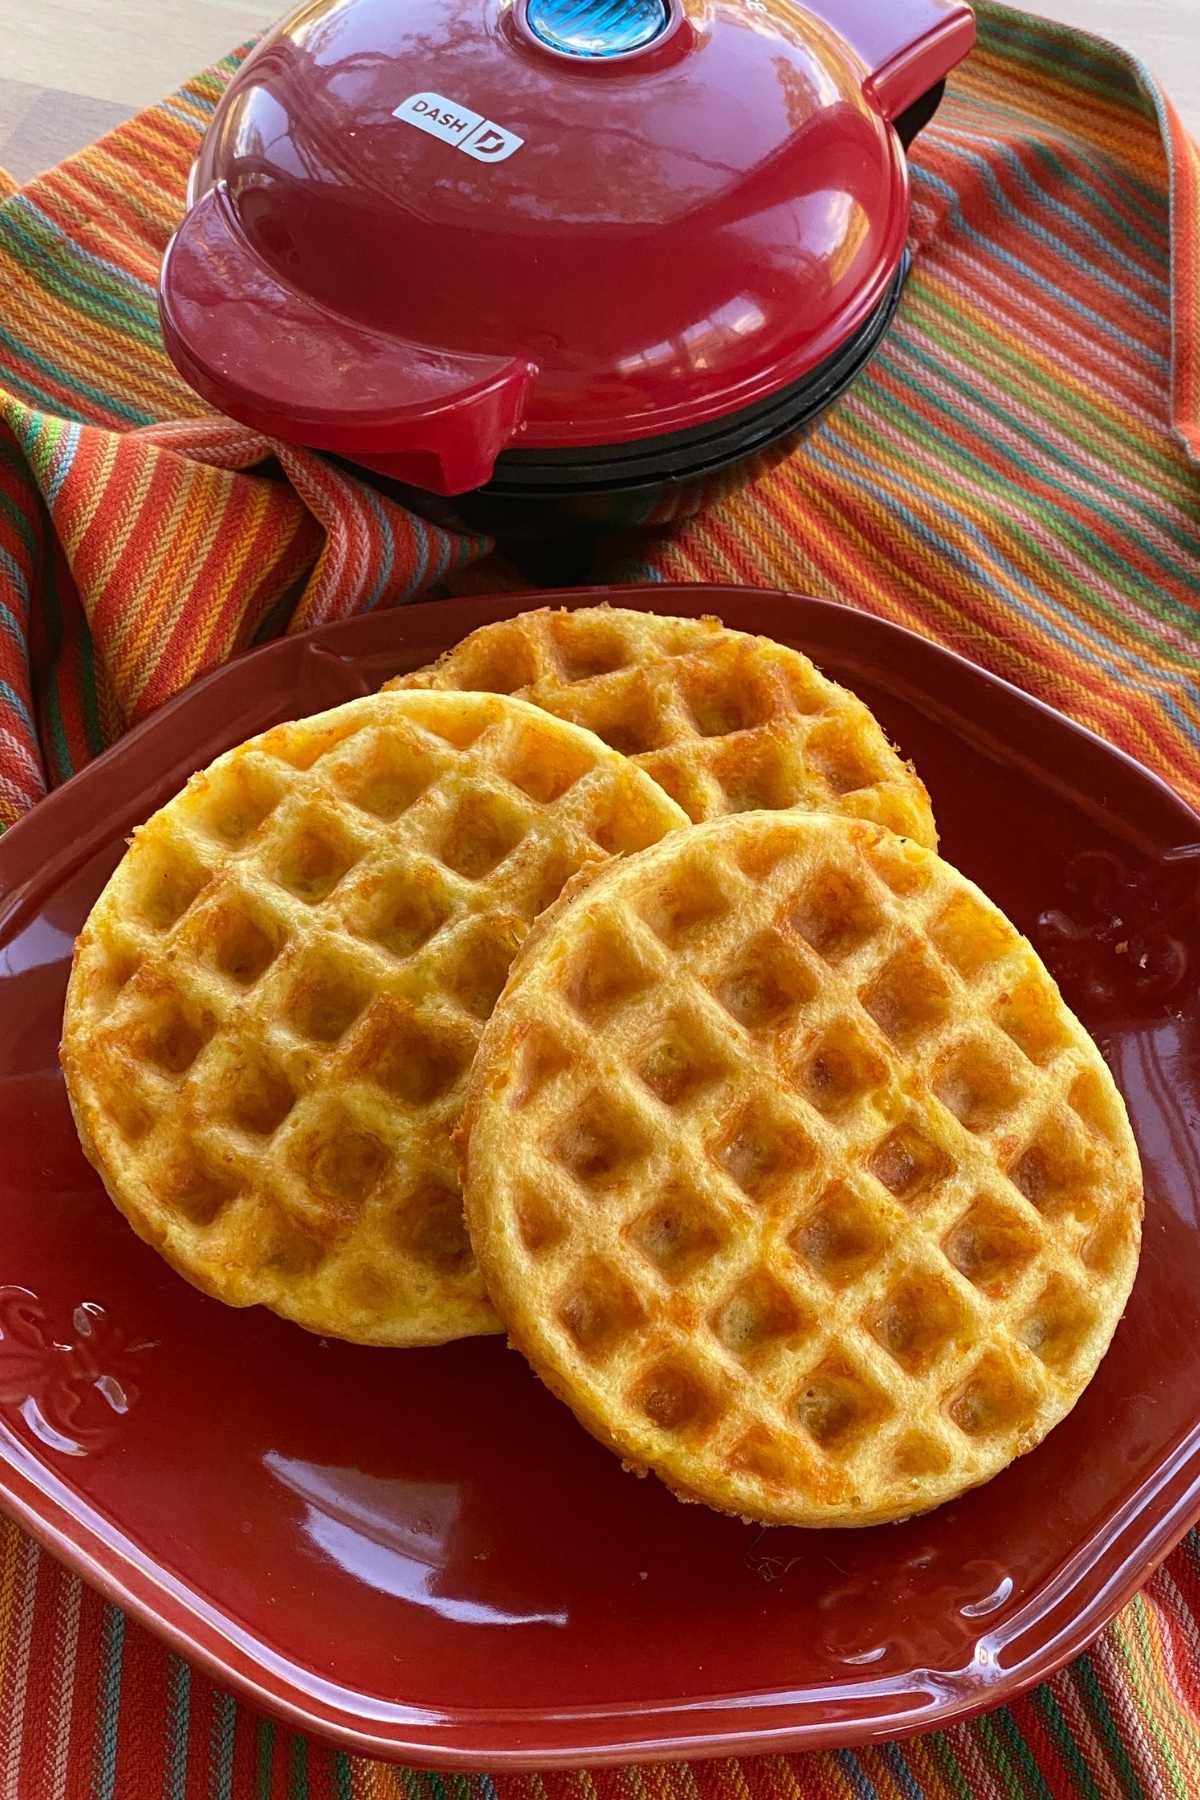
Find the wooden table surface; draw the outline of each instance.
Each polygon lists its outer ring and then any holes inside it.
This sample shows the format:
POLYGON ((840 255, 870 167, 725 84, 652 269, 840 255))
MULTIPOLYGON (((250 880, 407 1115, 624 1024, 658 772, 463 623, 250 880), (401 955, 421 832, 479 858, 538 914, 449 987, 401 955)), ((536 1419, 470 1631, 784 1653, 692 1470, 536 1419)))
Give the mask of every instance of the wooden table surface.
MULTIPOLYGON (((280 14, 279 0, 109 0, 0 0, 0 165, 22 180, 85 144, 141 106, 149 104, 280 14)), ((1200 137, 1200 3, 1196 0, 1029 0, 1029 9, 1116 40, 1143 58, 1162 78, 1189 128, 1200 137)))

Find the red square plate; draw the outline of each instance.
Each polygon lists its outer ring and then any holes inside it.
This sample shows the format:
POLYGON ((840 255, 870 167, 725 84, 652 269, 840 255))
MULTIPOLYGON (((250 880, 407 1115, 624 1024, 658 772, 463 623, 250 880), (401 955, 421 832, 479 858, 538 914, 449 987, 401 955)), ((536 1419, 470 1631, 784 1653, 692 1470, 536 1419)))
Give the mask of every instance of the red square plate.
POLYGON ((1147 1174, 1148 1206, 1142 1270, 1109 1357, 1069 1420, 994 1482, 921 1520, 853 1533, 750 1529, 628 1477, 496 1339, 431 1351, 376 1352, 318 1340, 262 1311, 231 1312, 190 1289, 131 1234, 78 1151, 55 1058, 71 941, 133 827, 219 751, 272 723, 354 697, 530 599, 416 605, 268 646, 200 682, 48 800, 0 843, 0 1496, 50 1548, 217 1676, 292 1721, 362 1751, 446 1767, 517 1767, 860 1743, 950 1721, 1010 1697, 1079 1651, 1179 1538, 1200 1508, 1200 1243, 1196 1231, 1200 1089, 1193 987, 1200 936, 1200 822, 1165 786, 1105 744, 957 657, 852 609, 776 594, 657 587, 620 594, 621 604, 721 616, 799 647, 866 698, 930 784, 947 855, 978 880, 1034 939, 1107 1056, 1129 1103, 1147 1174))

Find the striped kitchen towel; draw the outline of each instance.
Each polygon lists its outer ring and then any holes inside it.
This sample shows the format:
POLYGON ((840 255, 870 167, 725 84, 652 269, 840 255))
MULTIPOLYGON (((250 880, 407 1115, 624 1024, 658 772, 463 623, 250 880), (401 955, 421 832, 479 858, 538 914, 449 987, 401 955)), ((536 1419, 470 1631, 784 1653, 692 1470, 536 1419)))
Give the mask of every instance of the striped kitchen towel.
MULTIPOLYGON (((1200 803, 1200 156, 1146 72, 1108 45, 998 6, 981 4, 979 50, 952 79, 944 108, 915 147, 915 265, 894 331, 867 375, 807 447, 753 487, 690 523, 608 547, 609 579, 715 580, 793 587, 882 613, 968 654, 1121 743, 1200 803)), ((513 586, 484 539, 434 530, 318 458, 276 447, 207 413, 165 361, 157 331, 153 282, 199 135, 237 57, 20 191, 0 182, 0 822, 8 822, 193 675, 261 636, 426 593, 513 586)), ((82 1585, 11 1524, 0 1521, 0 1800, 304 1799, 505 1800, 959 1800, 1062 1796, 1091 1800, 1200 1796, 1200 1548, 1190 1537, 1086 1655, 1020 1702, 942 1734, 850 1753, 525 1777, 436 1777, 340 1755, 249 1712, 82 1585)))

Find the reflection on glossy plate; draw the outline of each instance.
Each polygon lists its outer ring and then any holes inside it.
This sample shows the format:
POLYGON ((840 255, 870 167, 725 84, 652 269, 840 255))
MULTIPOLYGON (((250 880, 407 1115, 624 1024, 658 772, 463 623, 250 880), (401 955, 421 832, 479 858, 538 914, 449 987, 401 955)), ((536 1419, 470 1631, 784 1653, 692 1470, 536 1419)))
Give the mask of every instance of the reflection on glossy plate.
POLYGON ((414 606, 272 645, 196 685, 0 840, 0 1500, 54 1551, 215 1674, 296 1723, 375 1754, 446 1766, 525 1766, 856 1743, 950 1721, 1008 1698, 1081 1649, 1200 1512, 1200 1163, 1200 1068, 1192 991, 1200 946, 1200 820, 1147 772, 1021 694, 931 645, 847 608, 762 592, 653 587, 620 598, 665 612, 711 612, 796 645, 868 700, 930 785, 946 853, 1026 929, 1102 1047, 1126 1095, 1148 1178, 1143 1267, 1109 1357, 1069 1420, 994 1482, 922 1520, 856 1533, 759 1530, 677 1502, 657 1483, 632 1481, 495 1339, 432 1351, 376 1352, 318 1340, 263 1312, 233 1313, 194 1292, 132 1236, 76 1147, 55 1056, 71 940, 134 825, 219 751, 274 722, 361 694, 531 598, 414 606))

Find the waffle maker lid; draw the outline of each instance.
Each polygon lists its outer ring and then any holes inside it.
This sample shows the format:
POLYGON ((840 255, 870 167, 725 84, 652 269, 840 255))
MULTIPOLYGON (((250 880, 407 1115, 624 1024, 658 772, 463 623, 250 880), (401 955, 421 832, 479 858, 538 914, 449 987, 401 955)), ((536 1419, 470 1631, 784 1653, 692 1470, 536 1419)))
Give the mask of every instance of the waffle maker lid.
POLYGON ((501 451, 631 444, 725 419, 804 378, 858 331, 884 299, 902 256, 908 220, 907 159, 890 121, 920 99, 971 48, 973 16, 956 0, 542 0, 311 0, 255 49, 225 92, 193 173, 188 210, 164 260, 159 301, 168 350, 187 380, 219 409, 273 436, 340 453, 439 494, 461 493, 486 482, 501 451))

